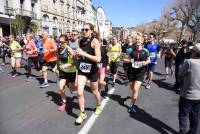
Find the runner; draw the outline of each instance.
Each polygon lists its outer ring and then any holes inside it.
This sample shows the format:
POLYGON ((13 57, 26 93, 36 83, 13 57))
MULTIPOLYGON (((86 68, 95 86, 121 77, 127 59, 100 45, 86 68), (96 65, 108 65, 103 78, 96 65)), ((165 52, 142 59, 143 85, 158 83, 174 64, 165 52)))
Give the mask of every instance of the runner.
POLYGON ((76 67, 77 66, 73 65, 73 61, 72 59, 74 55, 74 53, 72 49, 67 45, 68 41, 67 36, 63 35, 61 35, 60 38, 60 48, 58 50, 58 56, 57 67, 59 71, 59 79, 60 77, 59 85, 60 93, 62 100, 62 104, 58 107, 58 111, 64 111, 67 105, 67 103, 65 91, 65 85, 67 84, 70 90, 72 91, 76 91, 77 89, 76 85, 75 87, 76 71, 76 67))
POLYGON ((73 31, 71 34, 71 40, 69 40, 69 46, 75 51, 79 46, 79 35, 77 31, 73 31))
POLYGON ((101 97, 99 92, 98 89, 98 70, 97 63, 100 62, 101 58, 100 46, 99 42, 96 38, 92 37, 92 33, 94 32, 94 27, 93 25, 89 23, 85 23, 83 29, 82 28, 83 33, 83 37, 80 41, 80 48, 77 48, 76 53, 76 57, 77 55, 79 59, 77 83, 78 87, 78 99, 80 110, 81 111, 79 116, 78 117, 75 122, 77 124, 81 124, 83 121, 87 116, 85 110, 85 100, 83 92, 84 92, 84 88, 86 84, 87 79, 91 80, 90 81, 90 87, 96 99, 97 106, 96 107, 95 114, 99 115, 101 111, 101 107, 100 105, 101 101, 101 97))
POLYGON ((126 63, 131 63, 132 65, 133 66, 129 66, 128 70, 127 70, 129 82, 130 82, 130 87, 132 91, 132 102, 128 110, 129 113, 136 112, 135 109, 136 100, 138 99, 139 90, 140 88, 145 75, 145 66, 150 63, 149 53, 147 49, 143 48, 142 39, 143 38, 139 35, 136 36, 136 41, 135 48, 132 48, 132 49, 129 54, 130 56, 129 58, 125 58, 124 61, 126 63))
POLYGON ((98 63, 99 71, 99 75, 100 73, 99 80, 99 90, 101 91, 103 86, 107 85, 106 84, 105 80, 106 72, 106 68, 108 63, 107 48, 107 42, 104 38, 101 44, 101 60, 99 64, 98 63))
POLYGON ((166 77, 170 76, 169 75, 169 68, 171 71, 171 75, 173 75, 173 71, 174 72, 172 68, 172 64, 175 56, 176 56, 174 52, 172 46, 171 48, 172 45, 171 43, 171 45, 167 45, 165 49, 165 50, 162 51, 162 55, 165 55, 165 60, 164 58, 165 63, 165 67, 166 77))
MULTIPOLYGON (((132 49, 134 46, 133 41, 133 37, 130 35, 128 35, 126 41, 127 43, 126 44, 122 46, 122 53, 123 57, 130 55, 129 54, 129 50, 133 50, 132 49)), ((123 66, 126 79, 128 80, 127 73, 127 69, 128 71, 129 66, 131 66, 131 63, 123 63, 123 66)))
POLYGON ((119 65, 121 52, 121 46, 117 41, 117 37, 115 36, 112 37, 112 41, 111 43, 108 47, 108 57, 109 57, 107 69, 111 71, 112 77, 112 86, 116 85, 115 84, 116 79, 117 75, 117 70, 119 65))
POLYGON ((25 48, 24 55, 25 53, 28 57, 27 58, 27 66, 25 66, 25 68, 27 72, 27 77, 26 81, 28 82, 32 79, 30 79, 31 71, 31 67, 33 63, 34 65, 36 70, 39 70, 38 63, 38 59, 37 55, 38 57, 37 49, 34 43, 33 36, 34 35, 29 35, 31 34, 27 35, 27 45, 26 43, 25 48))
POLYGON ((38 62, 40 70, 42 69, 43 55, 43 45, 42 36, 38 34, 37 36, 36 34, 36 44, 35 44, 37 48, 38 58, 38 62))
MULTIPOLYGON (((42 72, 44 80, 44 81, 40 86, 41 88, 45 88, 49 86, 47 77, 48 73, 47 70, 49 66, 53 69, 54 73, 56 69, 56 60, 57 62, 56 49, 57 51, 56 45, 54 41, 52 39, 48 38, 48 33, 46 32, 44 32, 43 37, 43 50, 44 52, 43 57, 43 61, 42 72)), ((58 74, 57 75, 58 77, 58 74)))
POLYGON ((155 71, 157 63, 157 57, 161 54, 159 53, 160 51, 160 46, 155 42, 156 38, 156 35, 154 33, 150 33, 150 39, 149 39, 150 41, 148 45, 147 46, 148 51, 149 49, 150 59, 151 63, 148 65, 147 70, 148 68, 147 76, 148 80, 147 81, 146 89, 150 89, 151 82, 153 78, 153 74, 155 71))
POLYGON ((17 76, 18 76, 18 68, 20 68, 22 55, 22 51, 23 49, 17 41, 15 41, 15 39, 14 35, 10 35, 9 38, 10 42, 11 54, 11 65, 13 72, 12 71, 12 76, 13 78, 17 76))

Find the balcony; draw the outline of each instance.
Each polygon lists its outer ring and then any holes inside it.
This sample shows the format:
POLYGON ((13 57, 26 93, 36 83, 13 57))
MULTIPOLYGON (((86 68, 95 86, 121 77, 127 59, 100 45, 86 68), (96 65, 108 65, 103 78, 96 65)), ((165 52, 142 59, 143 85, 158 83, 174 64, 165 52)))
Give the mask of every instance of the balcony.
POLYGON ((23 9, 15 9, 15 15, 28 16, 26 17, 36 18, 36 14, 32 11, 30 11, 23 9))
POLYGON ((42 5, 41 10, 45 12, 48 12, 48 6, 46 5, 42 5))
POLYGON ((12 16, 14 15, 14 9, 10 7, 4 6, 5 11, 5 15, 12 16))

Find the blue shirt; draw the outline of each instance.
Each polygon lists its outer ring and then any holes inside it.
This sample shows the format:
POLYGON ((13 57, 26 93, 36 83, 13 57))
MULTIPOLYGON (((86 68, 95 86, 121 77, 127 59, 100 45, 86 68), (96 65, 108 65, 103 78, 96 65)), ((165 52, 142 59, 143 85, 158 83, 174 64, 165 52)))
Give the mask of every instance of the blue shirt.
POLYGON ((35 44, 38 50, 38 54, 42 54, 43 52, 43 42, 44 41, 40 40, 35 43, 35 44))
POLYGON ((160 50, 160 46, 156 43, 151 43, 151 42, 145 47, 149 50, 150 60, 151 62, 155 64, 157 64, 157 54, 158 54, 160 50))

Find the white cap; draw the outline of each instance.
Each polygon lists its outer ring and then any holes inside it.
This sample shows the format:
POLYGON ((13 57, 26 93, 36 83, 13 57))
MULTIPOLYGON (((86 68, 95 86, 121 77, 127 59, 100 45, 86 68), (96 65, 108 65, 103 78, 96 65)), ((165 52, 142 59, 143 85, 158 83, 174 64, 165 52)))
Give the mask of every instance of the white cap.
POLYGON ((198 43, 195 45, 194 46, 192 49, 194 51, 199 54, 200 54, 200 43, 198 43))

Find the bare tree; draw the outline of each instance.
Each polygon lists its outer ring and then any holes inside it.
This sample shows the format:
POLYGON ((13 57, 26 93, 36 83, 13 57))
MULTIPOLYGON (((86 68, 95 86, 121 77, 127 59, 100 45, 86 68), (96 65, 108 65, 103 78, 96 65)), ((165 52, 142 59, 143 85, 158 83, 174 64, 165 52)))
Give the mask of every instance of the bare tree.
POLYGON ((195 8, 194 3, 195 5, 195 0, 174 0, 173 6, 169 12, 165 14, 165 18, 166 18, 171 21, 176 21, 178 22, 178 26, 180 26, 180 38, 181 40, 184 36, 187 29, 188 28, 190 29, 193 34, 193 41, 195 37, 197 32, 195 26, 196 28, 196 21, 195 8))

